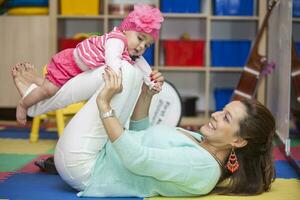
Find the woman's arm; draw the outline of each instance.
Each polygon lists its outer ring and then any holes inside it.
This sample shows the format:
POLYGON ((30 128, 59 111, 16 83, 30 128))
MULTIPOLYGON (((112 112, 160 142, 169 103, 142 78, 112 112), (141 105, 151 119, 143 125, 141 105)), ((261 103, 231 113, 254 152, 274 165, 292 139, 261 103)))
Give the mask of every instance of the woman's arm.
POLYGON ((155 70, 151 73, 150 78, 152 82, 153 79, 156 84, 155 84, 152 90, 149 90, 149 87, 144 83, 142 87, 142 91, 139 97, 133 112, 132 117, 131 115, 131 120, 136 121, 138 121, 148 117, 150 105, 151 103, 152 97, 156 94, 160 92, 162 84, 163 84, 164 78, 161 73, 156 70, 155 70))
MULTIPOLYGON (((105 114, 112 110, 110 103, 113 96, 118 93, 122 92, 122 79, 121 74, 115 73, 110 67, 105 68, 105 73, 103 73, 103 77, 105 81, 105 86, 99 94, 97 98, 97 105, 101 116, 105 115, 105 114)), ((133 116, 132 120, 137 120, 142 119, 148 116, 149 107, 151 102, 152 96, 160 91, 161 86, 163 83, 164 78, 162 76, 160 72, 154 71, 151 78, 157 82, 156 86, 150 91, 146 85, 143 85, 141 94, 134 110, 133 116)), ((124 132, 123 127, 120 122, 119 119, 114 116, 110 116, 108 117, 102 117, 102 121, 107 133, 112 143, 124 132)))
POLYGON ((113 71, 111 67, 106 67, 104 73, 102 74, 105 82, 105 86, 99 94, 96 99, 98 108, 102 121, 104 127, 111 142, 113 142, 118 138, 120 137, 124 130, 118 118, 114 115, 107 117, 101 117, 105 115, 105 113, 112 111, 112 108, 110 104, 112 97, 116 94, 121 92, 122 90, 122 78, 121 73, 118 74, 113 71))

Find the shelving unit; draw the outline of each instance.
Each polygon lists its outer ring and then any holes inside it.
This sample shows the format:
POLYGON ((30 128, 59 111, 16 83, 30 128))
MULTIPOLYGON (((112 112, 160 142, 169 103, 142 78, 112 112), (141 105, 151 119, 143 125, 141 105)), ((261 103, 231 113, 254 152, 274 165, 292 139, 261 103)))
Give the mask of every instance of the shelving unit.
MULTIPOLYGON (((172 82, 176 86, 180 93, 184 93, 186 89, 181 85, 185 85, 186 78, 181 78, 181 81, 176 78, 179 76, 188 78, 193 77, 195 83, 188 86, 197 93, 201 101, 196 105, 200 115, 196 117, 184 117, 182 123, 184 124, 199 125, 209 119, 210 113, 214 110, 213 105, 209 102, 213 102, 211 93, 212 89, 212 85, 211 81, 217 76, 226 76, 230 75, 235 78, 232 79, 237 80, 243 69, 235 67, 211 67, 211 60, 210 44, 214 31, 214 27, 215 23, 255 23, 253 32, 257 32, 258 28, 261 23, 266 12, 267 0, 254 0, 257 8, 254 16, 214 16, 212 11, 213 5, 212 0, 202 0, 202 13, 163 13, 165 20, 161 32, 160 39, 170 38, 175 39, 180 33, 169 29, 168 23, 177 24, 178 27, 185 26, 190 23, 189 28, 197 31, 197 33, 191 33, 192 39, 198 39, 205 40, 205 61, 204 66, 195 66, 191 67, 177 66, 164 66, 163 62, 162 45, 160 40, 155 43, 154 54, 154 67, 165 73, 166 78, 172 82)), ((68 35, 66 28, 72 21, 78 21, 77 23, 93 22, 97 31, 101 33, 109 32, 115 20, 121 20, 125 15, 113 15, 109 14, 108 5, 113 1, 109 0, 100 0, 100 14, 96 16, 67 16, 61 15, 59 10, 60 0, 50 0, 50 28, 51 32, 50 51, 53 55, 57 50, 57 42, 59 37, 68 35)), ((264 83, 258 93, 258 99, 264 103, 264 83)), ((265 56, 266 39, 264 37, 260 47, 261 53, 265 56)), ((160 7, 160 0, 152 0, 154 6, 160 7)), ((87 29, 82 28, 81 32, 92 32, 86 24, 87 29)), ((253 40, 256 35, 250 38, 253 40)))

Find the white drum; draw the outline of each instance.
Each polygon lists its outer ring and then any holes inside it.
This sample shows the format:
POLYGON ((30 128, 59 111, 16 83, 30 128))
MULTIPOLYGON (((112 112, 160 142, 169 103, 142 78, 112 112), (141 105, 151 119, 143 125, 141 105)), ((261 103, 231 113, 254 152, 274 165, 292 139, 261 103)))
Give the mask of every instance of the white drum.
POLYGON ((175 87, 170 82, 166 81, 165 81, 162 88, 162 91, 154 96, 151 103, 149 113, 150 124, 152 125, 157 124, 163 124, 171 126, 178 126, 180 122, 182 114, 182 102, 179 94, 175 87))

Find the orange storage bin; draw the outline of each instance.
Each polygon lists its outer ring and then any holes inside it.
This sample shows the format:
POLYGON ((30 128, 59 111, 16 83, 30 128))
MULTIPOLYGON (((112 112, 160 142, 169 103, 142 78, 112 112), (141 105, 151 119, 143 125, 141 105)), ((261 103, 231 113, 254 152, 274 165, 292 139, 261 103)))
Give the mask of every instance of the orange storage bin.
POLYGON ((204 62, 204 57, 205 41, 203 40, 164 40, 163 43, 165 59, 165 65, 168 66, 203 66, 204 62))
POLYGON ((61 0, 61 15, 99 15, 100 5, 100 0, 61 0))

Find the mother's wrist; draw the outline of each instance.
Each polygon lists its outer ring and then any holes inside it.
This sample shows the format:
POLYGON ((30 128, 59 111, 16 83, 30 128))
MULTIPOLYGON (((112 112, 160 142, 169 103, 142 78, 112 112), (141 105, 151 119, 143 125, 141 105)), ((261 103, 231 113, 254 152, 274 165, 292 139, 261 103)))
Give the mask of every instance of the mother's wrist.
POLYGON ((111 108, 111 107, 109 102, 100 98, 97 98, 97 104, 98 108, 101 113, 107 112, 112 109, 111 108))
POLYGON ((142 93, 142 97, 145 99, 147 99, 151 100, 153 96, 154 95, 148 92, 149 91, 145 91, 142 93))

